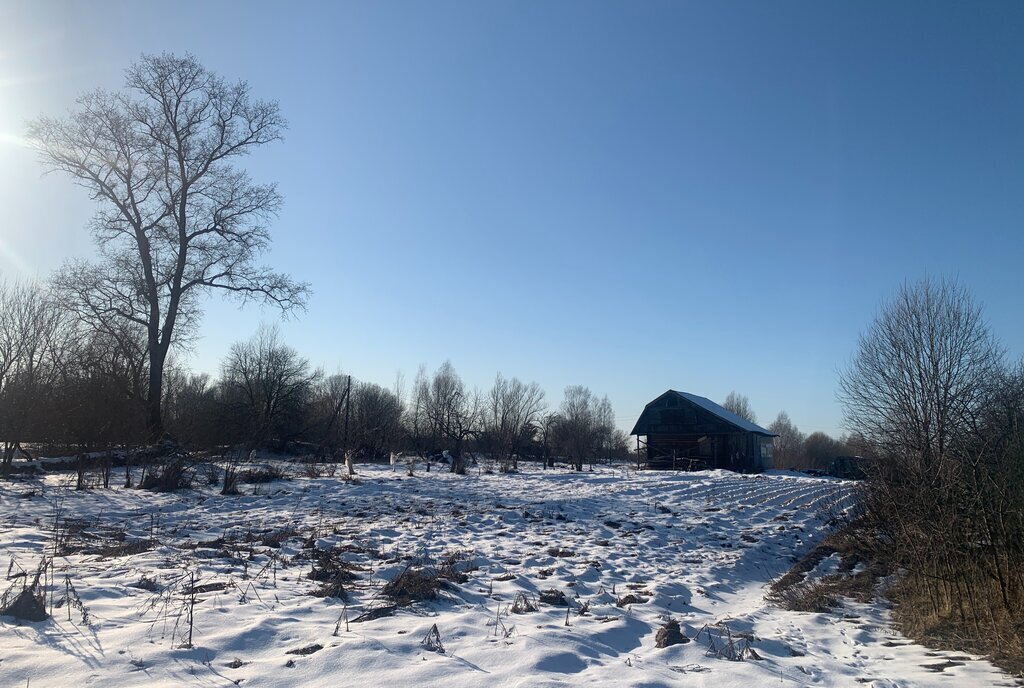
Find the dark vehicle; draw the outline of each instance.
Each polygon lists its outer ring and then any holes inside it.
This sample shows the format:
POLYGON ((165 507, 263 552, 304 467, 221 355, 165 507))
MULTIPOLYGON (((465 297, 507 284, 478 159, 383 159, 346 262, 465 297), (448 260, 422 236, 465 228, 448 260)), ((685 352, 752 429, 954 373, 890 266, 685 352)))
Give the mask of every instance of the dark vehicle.
POLYGON ((845 479, 860 480, 867 478, 864 469, 865 458, 858 456, 837 456, 830 464, 828 474, 834 477, 845 479))

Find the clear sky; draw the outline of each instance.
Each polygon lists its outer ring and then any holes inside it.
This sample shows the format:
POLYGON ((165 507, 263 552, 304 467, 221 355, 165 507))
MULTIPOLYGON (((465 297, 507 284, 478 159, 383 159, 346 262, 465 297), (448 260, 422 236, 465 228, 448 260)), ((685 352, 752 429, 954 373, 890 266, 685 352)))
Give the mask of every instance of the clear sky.
MULTIPOLYGON (((190 52, 227 79, 246 78, 257 96, 278 99, 291 126, 285 139, 244 161, 257 180, 279 182, 286 204, 276 224, 270 263, 314 285, 308 312, 281 326, 285 339, 316 364, 386 385, 449 358, 470 385, 488 386, 497 372, 541 383, 554 406, 568 384, 584 384, 613 401, 620 424, 628 430, 645 403, 670 387, 722 400, 732 388, 747 395, 764 425, 784 408, 803 431, 840 432, 841 411, 835 400, 836 377, 877 308, 904 280, 955 275, 984 303, 990 322, 1013 356, 1024 354, 1024 276, 1024 3, 1016 2, 408 2, 0 2, 0 272, 43 277, 68 257, 93 253, 86 224, 93 211, 84 191, 58 175, 45 175, 22 139, 28 118, 63 112, 83 90, 120 87, 123 69, 144 52, 190 52)), ((214 373, 232 341, 248 337, 274 313, 219 300, 211 300, 191 366, 214 373)))

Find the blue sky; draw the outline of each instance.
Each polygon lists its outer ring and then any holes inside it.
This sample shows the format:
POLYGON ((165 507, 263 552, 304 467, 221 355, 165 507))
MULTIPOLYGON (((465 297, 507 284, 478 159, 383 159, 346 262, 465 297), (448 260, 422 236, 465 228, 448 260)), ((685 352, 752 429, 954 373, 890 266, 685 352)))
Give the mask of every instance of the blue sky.
MULTIPOLYGON (((21 142, 27 118, 62 112, 85 89, 120 87, 122 70, 143 52, 191 52, 224 77, 247 79, 258 96, 278 99, 291 125, 284 142, 265 148, 244 163, 258 180, 277 181, 286 199, 269 262, 311 283, 315 291, 307 312, 281 325, 285 339, 316 364, 387 385, 450 358, 469 384, 487 387, 497 371, 541 383, 555 406, 566 384, 583 384, 611 399, 626 430, 649 400, 671 387, 721 400, 732 388, 746 394, 765 425, 784 408, 802 430, 839 433, 842 413, 834 398, 836 377, 879 306, 905 280, 955 275, 983 302, 993 328, 1015 358, 1024 352, 1024 320, 1020 316, 1024 246, 1024 5, 1018 3, 650 2, 278 3, 0 2, 0 272, 44 276, 69 256, 89 256, 91 204, 82 190, 42 169, 21 142)), ((230 345, 276 315, 215 298, 210 303, 191 366, 213 373, 230 345)))

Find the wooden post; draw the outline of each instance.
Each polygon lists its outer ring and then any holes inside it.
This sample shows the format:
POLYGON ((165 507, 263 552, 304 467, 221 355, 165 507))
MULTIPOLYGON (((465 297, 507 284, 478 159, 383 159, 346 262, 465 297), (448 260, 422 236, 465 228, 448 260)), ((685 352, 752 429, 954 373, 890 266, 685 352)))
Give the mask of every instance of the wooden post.
POLYGON ((350 408, 351 374, 347 377, 347 382, 345 396, 345 415, 343 435, 343 450, 348 451, 350 408))
POLYGON ((351 456, 349 448, 349 426, 351 398, 351 375, 348 375, 345 396, 345 415, 343 437, 343 448, 348 475, 351 477, 354 473, 351 456))

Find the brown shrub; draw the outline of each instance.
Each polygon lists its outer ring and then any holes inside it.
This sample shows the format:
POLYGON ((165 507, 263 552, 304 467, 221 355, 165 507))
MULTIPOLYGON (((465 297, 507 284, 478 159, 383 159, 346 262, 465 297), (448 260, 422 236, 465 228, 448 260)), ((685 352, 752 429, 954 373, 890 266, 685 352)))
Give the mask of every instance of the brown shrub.
POLYGON ((410 565, 384 586, 381 593, 396 603, 405 606, 419 601, 436 599, 441 586, 441 580, 436 569, 429 567, 419 567, 415 568, 410 565))
POLYGON ((568 606, 568 602, 564 594, 559 590, 553 588, 540 591, 538 598, 539 602, 554 606, 568 606))
POLYGON ((662 648, 674 645, 687 643, 691 640, 682 633, 680 625, 675 619, 670 619, 657 631, 655 639, 657 648, 662 648))
POLYGON ((620 608, 635 604, 643 604, 647 602, 647 598, 642 597, 638 595, 630 593, 618 599, 616 605, 620 608))

